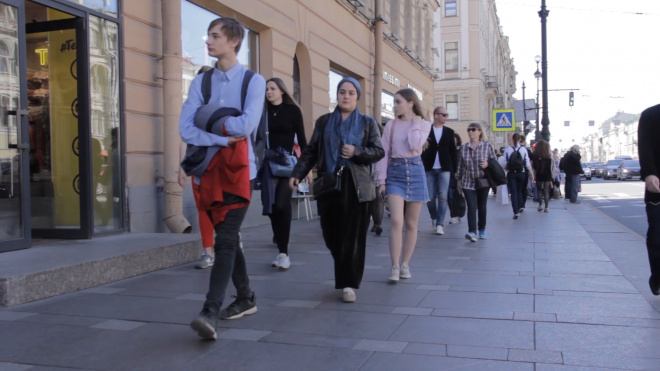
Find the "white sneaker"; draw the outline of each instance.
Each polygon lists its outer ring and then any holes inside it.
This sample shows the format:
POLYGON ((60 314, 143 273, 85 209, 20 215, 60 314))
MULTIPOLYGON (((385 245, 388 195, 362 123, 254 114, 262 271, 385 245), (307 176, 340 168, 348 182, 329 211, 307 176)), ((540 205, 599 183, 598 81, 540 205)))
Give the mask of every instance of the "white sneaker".
POLYGON ((348 303, 352 303, 356 301, 356 297, 355 293, 353 289, 349 287, 350 288, 344 288, 342 294, 342 298, 343 302, 348 303))
POLYGON ((289 256, 287 254, 281 253, 280 253, 272 263, 272 267, 276 267, 282 269, 288 269, 291 265, 289 256))
POLYGON ((400 269, 398 265, 393 265, 391 268, 391 273, 389 277, 388 278, 389 281, 395 282, 399 281, 400 275, 400 269))
POLYGON ((438 225, 437 224, 435 233, 438 235, 442 235, 444 234, 444 230, 442 225, 438 225))
POLYGON ((411 278, 411 275, 409 266, 406 264, 402 264, 400 268, 400 273, 399 277, 403 279, 407 279, 411 278))
POLYGON ((459 223, 460 219, 458 217, 454 217, 450 220, 449 224, 455 224, 459 223))

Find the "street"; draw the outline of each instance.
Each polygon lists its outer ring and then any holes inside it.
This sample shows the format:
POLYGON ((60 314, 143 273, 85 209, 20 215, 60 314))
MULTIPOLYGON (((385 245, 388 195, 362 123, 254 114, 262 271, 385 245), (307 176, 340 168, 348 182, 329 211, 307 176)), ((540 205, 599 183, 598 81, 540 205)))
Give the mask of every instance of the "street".
POLYGON ((644 182, 638 180, 628 181, 605 180, 595 177, 588 181, 582 180, 582 192, 578 195, 582 201, 590 204, 605 214, 643 237, 646 237, 647 227, 647 223, 645 211, 645 205, 643 201, 644 195, 644 182))

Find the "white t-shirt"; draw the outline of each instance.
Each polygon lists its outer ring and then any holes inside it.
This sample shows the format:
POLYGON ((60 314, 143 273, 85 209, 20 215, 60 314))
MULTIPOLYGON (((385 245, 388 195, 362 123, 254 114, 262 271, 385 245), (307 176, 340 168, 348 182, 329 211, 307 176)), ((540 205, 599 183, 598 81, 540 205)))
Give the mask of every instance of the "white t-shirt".
MULTIPOLYGON (((441 140, 442 135, 444 126, 438 128, 434 126, 432 126, 437 143, 441 140)), ((439 153, 436 153, 435 163, 434 161, 433 169, 441 169, 440 161, 439 157, 439 153)))

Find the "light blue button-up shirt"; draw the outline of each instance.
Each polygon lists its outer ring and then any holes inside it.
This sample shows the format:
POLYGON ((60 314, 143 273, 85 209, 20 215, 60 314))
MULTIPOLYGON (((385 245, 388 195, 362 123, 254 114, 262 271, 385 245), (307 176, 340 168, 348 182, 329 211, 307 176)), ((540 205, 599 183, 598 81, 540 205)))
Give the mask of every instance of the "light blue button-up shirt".
MULTIPOLYGON (((255 73, 249 83, 244 108, 241 115, 236 117, 228 117, 225 123, 225 129, 230 136, 237 137, 247 137, 249 149, 250 178, 254 179, 257 173, 255 156, 249 136, 256 131, 260 121, 264 105, 266 83, 264 77, 255 73)), ((196 127, 194 121, 198 108, 205 104, 201 89, 203 73, 193 79, 189 89, 189 95, 183 105, 180 118, 180 136, 185 143, 201 146, 227 146, 229 141, 228 137, 219 136, 205 131, 196 127)), ((238 63, 225 72, 214 67, 212 79, 211 95, 209 103, 215 103, 221 106, 235 108, 241 111, 241 90, 244 74, 247 69, 242 64, 238 63)))

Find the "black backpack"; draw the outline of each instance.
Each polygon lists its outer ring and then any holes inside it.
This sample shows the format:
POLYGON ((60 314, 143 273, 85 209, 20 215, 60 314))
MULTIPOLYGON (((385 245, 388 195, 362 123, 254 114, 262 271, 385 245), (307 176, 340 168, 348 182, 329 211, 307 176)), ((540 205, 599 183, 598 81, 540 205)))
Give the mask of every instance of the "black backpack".
POLYGON ((508 157, 507 162, 507 170, 516 172, 520 172, 523 171, 524 167, 524 161, 522 156, 519 151, 521 147, 516 148, 515 147, 513 153, 508 157))

